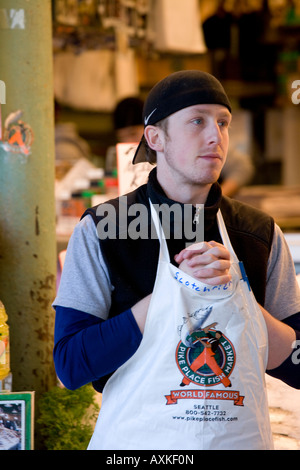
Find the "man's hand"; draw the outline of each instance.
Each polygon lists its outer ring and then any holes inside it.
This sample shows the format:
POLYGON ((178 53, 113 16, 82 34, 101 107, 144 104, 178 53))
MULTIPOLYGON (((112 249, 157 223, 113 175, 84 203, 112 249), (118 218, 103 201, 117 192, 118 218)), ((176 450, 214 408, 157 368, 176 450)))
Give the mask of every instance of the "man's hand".
POLYGON ((231 264, 229 251, 221 244, 214 241, 198 243, 187 247, 175 256, 175 260, 178 264, 180 269, 195 278, 206 284, 213 285, 225 284, 231 280, 231 276, 229 272, 230 266, 231 264))

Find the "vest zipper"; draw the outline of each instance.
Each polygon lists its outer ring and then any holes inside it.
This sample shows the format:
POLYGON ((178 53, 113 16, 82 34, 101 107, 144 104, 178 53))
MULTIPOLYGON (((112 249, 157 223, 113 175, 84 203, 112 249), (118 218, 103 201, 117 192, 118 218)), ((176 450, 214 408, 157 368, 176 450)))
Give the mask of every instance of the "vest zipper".
POLYGON ((203 206, 202 204, 200 205, 196 205, 196 210, 193 221, 194 224, 199 224, 200 218, 200 213, 203 206))

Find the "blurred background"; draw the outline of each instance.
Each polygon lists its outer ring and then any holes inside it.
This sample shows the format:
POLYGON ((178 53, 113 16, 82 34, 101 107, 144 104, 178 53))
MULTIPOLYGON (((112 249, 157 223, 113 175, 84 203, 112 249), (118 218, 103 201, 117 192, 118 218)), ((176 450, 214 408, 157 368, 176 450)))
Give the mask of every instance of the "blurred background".
MULTIPOLYGON (((105 168, 110 149, 117 141, 114 113, 116 105, 126 97, 135 96, 143 100, 152 86, 163 77, 176 70, 193 68, 211 72, 221 80, 233 104, 233 121, 231 131, 231 154, 239 154, 221 178, 236 177, 236 186, 231 194, 251 202, 271 212, 285 230, 298 229, 300 224, 300 209, 298 189, 300 182, 299 144, 300 60, 300 2, 296 0, 189 0, 185 2, 178 0, 122 0, 116 1, 80 0, 54 0, 53 5, 54 90, 57 109, 57 129, 61 123, 72 122, 78 133, 90 146, 89 160, 98 167, 105 168)), ((68 161, 66 151, 63 157, 56 155, 56 178, 61 179, 72 160, 68 161)))

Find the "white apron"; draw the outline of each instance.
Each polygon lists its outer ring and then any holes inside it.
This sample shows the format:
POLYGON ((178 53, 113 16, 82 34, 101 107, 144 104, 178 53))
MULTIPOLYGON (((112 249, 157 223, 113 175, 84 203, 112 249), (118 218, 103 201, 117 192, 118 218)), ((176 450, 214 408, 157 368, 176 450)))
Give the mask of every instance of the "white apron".
POLYGON ((100 413, 88 450, 235 450, 240 449, 261 450, 273 448, 265 382, 265 373, 268 349, 266 326, 261 312, 248 285, 246 277, 241 274, 240 265, 233 250, 220 211, 218 215, 219 230, 224 244, 232 255, 232 282, 214 287, 199 282, 170 263, 168 249, 155 209, 151 207, 153 217, 160 241, 160 255, 155 284, 148 312, 143 338, 136 353, 112 375, 104 388, 100 413))

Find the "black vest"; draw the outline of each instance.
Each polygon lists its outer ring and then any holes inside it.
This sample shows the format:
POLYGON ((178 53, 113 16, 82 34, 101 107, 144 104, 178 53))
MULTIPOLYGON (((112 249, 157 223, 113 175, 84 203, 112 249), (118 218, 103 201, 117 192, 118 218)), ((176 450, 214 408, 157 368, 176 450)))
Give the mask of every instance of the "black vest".
MULTIPOLYGON (((114 286, 110 316, 116 315, 130 308, 138 301, 152 292, 155 280, 159 251, 159 243, 156 238, 134 239, 123 235, 132 222, 134 225, 139 214, 129 215, 124 226, 124 216, 120 217, 120 210, 124 213, 129 210, 135 208, 134 204, 141 204, 147 208, 147 214, 142 220, 143 229, 148 228, 150 233, 151 222, 149 198, 153 204, 166 205, 179 204, 166 197, 156 178, 156 168, 150 174, 148 183, 121 198, 123 204, 120 209, 120 199, 116 198, 105 203, 114 207, 116 216, 115 220, 110 221, 116 228, 116 238, 109 238, 103 239, 103 232, 99 240, 104 259, 107 265, 112 285, 114 286)), ((213 240, 221 242, 216 219, 217 212, 220 207, 232 245, 239 259, 244 265, 251 287, 258 302, 264 305, 267 273, 267 265, 273 237, 274 223, 272 218, 252 207, 222 196, 219 184, 215 182, 210 191, 204 208, 204 239, 208 241, 213 240)), ((174 226, 172 217, 170 223, 170 233, 167 241, 171 262, 174 262, 174 256, 193 240, 176 237, 178 227, 174 226)), ((97 215, 97 208, 103 209, 103 205, 86 210, 83 217, 90 213, 97 227, 100 222, 108 219, 107 214, 97 215)), ((191 206, 191 215, 189 223, 193 224, 195 208, 191 206)), ((184 206, 180 204, 182 211, 184 206)))

